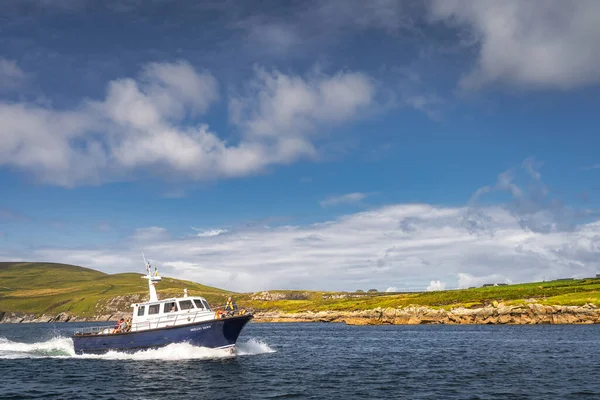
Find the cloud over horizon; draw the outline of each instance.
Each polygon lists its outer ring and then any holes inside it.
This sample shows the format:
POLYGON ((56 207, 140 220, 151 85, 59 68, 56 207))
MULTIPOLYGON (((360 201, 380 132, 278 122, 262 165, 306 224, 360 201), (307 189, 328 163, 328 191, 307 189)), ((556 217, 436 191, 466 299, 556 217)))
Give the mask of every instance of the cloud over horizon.
POLYGON ((158 266, 163 274, 238 291, 255 291, 271 289, 346 290, 377 288, 382 291, 391 284, 399 290, 416 289, 424 290, 427 282, 431 281, 427 290, 472 286, 484 283, 532 281, 568 277, 593 277, 600 268, 600 221, 583 224, 574 232, 539 233, 523 230, 516 219, 505 209, 492 207, 481 210, 493 235, 487 236, 470 232, 463 224, 468 208, 438 207, 422 204, 408 204, 382 207, 307 226, 282 226, 274 228, 253 228, 214 234, 175 237, 160 227, 139 229, 131 240, 108 250, 77 248, 38 248, 27 257, 76 264, 109 272, 136 271, 143 267, 139 260, 141 251, 158 266), (408 231, 401 228, 408 219, 413 228, 408 231))
MULTIPOLYGON (((306 225, 274 225, 255 224, 236 228, 193 229, 194 234, 177 235, 160 226, 139 228, 127 239, 110 247, 110 251, 91 248, 38 248, 28 253, 29 257, 75 264, 111 272, 140 270, 139 254, 143 251, 166 275, 239 291, 255 291, 271 289, 352 290, 375 288, 382 290, 439 290, 477 286, 487 283, 537 281, 567 277, 591 277, 600 271, 600 220, 591 216, 584 222, 555 208, 549 210, 545 198, 551 194, 542 180, 541 164, 532 158, 526 158, 521 165, 499 174, 497 184, 478 189, 465 206, 455 207, 424 204, 393 204, 306 225), (480 205, 479 200, 495 191, 507 192, 512 196, 507 203, 480 205)), ((357 201, 365 197, 364 192, 329 198, 330 205, 357 201)), ((24 258, 25 254, 14 253, 13 258, 24 258)))

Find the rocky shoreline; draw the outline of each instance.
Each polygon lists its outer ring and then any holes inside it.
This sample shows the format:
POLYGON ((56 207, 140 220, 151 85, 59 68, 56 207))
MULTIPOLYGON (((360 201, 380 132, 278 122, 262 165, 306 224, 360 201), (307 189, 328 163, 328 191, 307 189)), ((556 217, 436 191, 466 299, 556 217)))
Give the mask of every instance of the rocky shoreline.
POLYGON ((294 313, 290 314, 275 312, 260 312, 255 314, 257 322, 341 322, 351 325, 385 325, 448 324, 591 324, 600 323, 600 310, 594 304, 587 304, 583 306, 547 306, 535 303, 522 306, 506 306, 499 304, 476 308, 466 308, 460 307, 449 310, 431 308, 420 306, 411 306, 403 308, 381 308, 358 311, 330 311, 294 313))
POLYGON ((38 316, 31 314, 16 312, 0 312, 0 323, 40 323, 63 322, 111 322, 119 320, 121 318, 127 318, 131 314, 121 313, 117 313, 109 315, 100 315, 92 317, 79 317, 65 312, 54 315, 45 314, 38 316))
MULTIPOLYGON (((255 322, 336 322, 351 325, 370 325, 461 324, 593 324, 600 323, 600 309, 591 303, 583 306, 547 306, 535 303, 519 306, 508 306, 495 303, 488 306, 473 308, 458 307, 450 310, 432 308, 421 306, 411 306, 403 308, 380 308, 357 311, 332 311, 289 313, 274 311, 255 313, 255 322)), ((0 323, 27 323, 115 321, 122 317, 128 317, 127 313, 117 313, 84 318, 75 316, 65 313, 37 316, 30 314, 7 312, 0 312, 0 323)))

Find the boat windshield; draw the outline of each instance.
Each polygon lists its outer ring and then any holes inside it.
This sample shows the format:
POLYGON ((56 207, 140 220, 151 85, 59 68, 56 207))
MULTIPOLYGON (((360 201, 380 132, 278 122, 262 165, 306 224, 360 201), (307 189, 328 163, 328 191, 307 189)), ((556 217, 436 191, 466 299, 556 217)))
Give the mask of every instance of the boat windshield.
POLYGON ((200 309, 204 309, 205 308, 200 299, 194 299, 194 302, 196 306, 196 308, 200 309))
POLYGON ((191 300, 182 300, 184 301, 179 301, 179 306, 181 310, 187 310, 192 309, 194 308, 191 300))

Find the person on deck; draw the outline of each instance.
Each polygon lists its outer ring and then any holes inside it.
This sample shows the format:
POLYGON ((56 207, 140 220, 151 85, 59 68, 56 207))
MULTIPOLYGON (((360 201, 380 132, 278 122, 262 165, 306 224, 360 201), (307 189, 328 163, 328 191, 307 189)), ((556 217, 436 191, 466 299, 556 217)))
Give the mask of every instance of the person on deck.
POLYGON ((114 328, 113 331, 113 333, 118 333, 122 332, 125 326, 124 318, 121 318, 117 323, 114 328))
POLYGON ((235 311, 237 311, 238 308, 235 302, 233 300, 232 302, 232 297, 228 297, 228 300, 225 307, 225 311, 230 315, 233 315, 235 311))

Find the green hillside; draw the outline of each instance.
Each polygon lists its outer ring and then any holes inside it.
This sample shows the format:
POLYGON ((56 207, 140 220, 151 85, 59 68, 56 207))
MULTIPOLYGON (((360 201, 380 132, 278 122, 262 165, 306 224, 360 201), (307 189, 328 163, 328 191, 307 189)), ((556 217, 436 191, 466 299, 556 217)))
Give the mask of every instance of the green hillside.
POLYGON ((291 312, 338 310, 352 311, 377 308, 395 307, 405 307, 409 305, 449 308, 461 306, 466 307, 477 307, 487 305, 496 301, 511 305, 521 304, 534 301, 546 305, 582 305, 590 303, 600 306, 600 279, 561 280, 490 287, 413 293, 360 293, 354 292, 334 293, 328 292, 270 291, 271 295, 281 294, 287 298, 279 300, 257 300, 255 295, 245 294, 237 297, 245 306, 260 310, 275 310, 291 312))
MULTIPOLYGON (((92 316, 104 311, 102 305, 118 296, 139 295, 146 299, 148 291, 147 281, 141 278, 142 274, 131 273, 107 274, 87 268, 70 265, 51 263, 26 263, 0 262, 0 311, 20 312, 38 314, 56 314, 63 312, 81 316, 92 316)), ((157 286, 158 297, 181 296, 185 287, 190 295, 201 295, 214 305, 224 304, 228 291, 192 282, 163 277, 162 281, 157 286)), ((114 304, 113 307, 129 310, 129 303, 125 298, 122 304, 114 304)))

